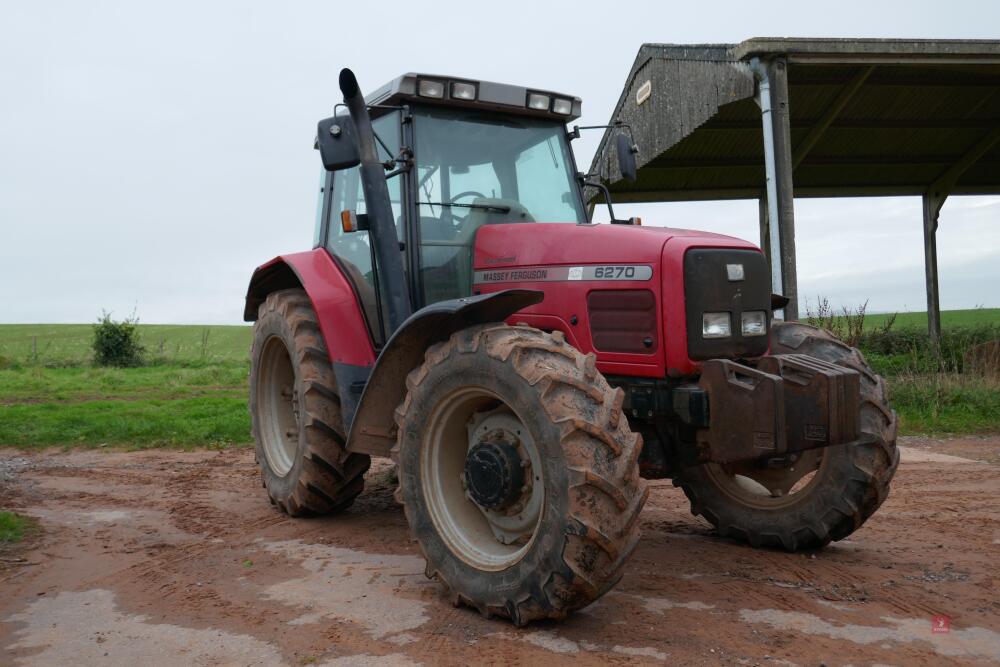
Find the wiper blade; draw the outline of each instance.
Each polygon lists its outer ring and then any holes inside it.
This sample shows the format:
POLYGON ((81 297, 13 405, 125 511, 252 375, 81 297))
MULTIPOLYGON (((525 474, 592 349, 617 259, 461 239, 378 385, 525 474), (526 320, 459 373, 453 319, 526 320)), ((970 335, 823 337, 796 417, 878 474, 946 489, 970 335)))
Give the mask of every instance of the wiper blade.
POLYGON ((470 208, 495 211, 502 213, 509 213, 512 207, 495 205, 469 203, 471 204, 459 203, 431 202, 417 202, 420 204, 432 206, 470 208))

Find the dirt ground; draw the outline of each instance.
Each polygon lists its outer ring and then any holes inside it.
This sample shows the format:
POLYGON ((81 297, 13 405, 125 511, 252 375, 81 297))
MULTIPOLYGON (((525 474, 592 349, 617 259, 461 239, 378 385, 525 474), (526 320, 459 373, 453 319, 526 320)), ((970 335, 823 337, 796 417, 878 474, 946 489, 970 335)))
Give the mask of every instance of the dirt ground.
POLYGON ((878 514, 849 539, 811 555, 756 551, 715 537, 707 524, 690 515, 684 496, 667 482, 655 482, 643 519, 644 537, 620 586, 597 603, 562 624, 544 623, 521 629, 451 605, 423 574, 423 561, 408 534, 402 509, 393 503, 385 462, 374 465, 366 492, 346 515, 332 519, 292 520, 273 510, 261 488, 251 450, 33 453, 0 450, 0 505, 37 518, 41 529, 19 548, 0 553, 0 665, 130 664, 258 665, 575 664, 642 663, 767 665, 988 663, 1000 657, 1000 437, 939 441, 908 439, 891 495, 878 514), (949 616, 950 633, 932 633, 932 617, 949 616))

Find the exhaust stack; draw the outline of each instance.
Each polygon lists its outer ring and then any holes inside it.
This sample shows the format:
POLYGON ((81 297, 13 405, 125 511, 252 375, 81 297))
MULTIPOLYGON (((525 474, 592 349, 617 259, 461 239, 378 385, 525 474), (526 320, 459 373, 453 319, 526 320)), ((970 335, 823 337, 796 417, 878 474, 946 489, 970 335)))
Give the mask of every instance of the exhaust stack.
POLYGON ((355 128, 360 156, 359 171, 366 204, 370 236, 376 259, 379 278, 378 288, 382 290, 388 313, 388 337, 397 330, 412 312, 407 281, 400 250, 383 164, 378 158, 376 141, 365 101, 354 73, 345 67, 339 74, 339 85, 355 128))

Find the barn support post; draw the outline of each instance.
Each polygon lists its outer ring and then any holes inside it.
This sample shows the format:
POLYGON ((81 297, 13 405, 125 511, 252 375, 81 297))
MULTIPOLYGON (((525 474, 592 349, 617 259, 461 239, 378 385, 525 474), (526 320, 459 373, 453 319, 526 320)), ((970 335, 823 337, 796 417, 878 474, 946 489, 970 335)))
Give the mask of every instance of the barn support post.
POLYGON ((940 211, 948 195, 943 195, 927 192, 922 196, 923 210, 923 221, 926 289, 927 302, 928 330, 933 349, 938 354, 941 328, 936 236, 940 211))
POLYGON ((750 63, 758 82, 758 100, 761 110, 764 149, 768 222, 769 257, 772 270, 772 289, 790 299, 783 312, 786 320, 798 320, 798 306, 794 228, 793 156, 790 132, 787 61, 779 57, 765 62, 755 58, 750 63))

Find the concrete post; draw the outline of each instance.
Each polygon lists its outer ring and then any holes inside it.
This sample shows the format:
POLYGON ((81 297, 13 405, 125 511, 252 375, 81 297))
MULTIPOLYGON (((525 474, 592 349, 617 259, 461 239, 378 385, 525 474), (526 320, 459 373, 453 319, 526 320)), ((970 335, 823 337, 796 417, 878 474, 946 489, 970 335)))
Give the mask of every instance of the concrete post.
POLYGON ((925 193, 922 197, 926 288, 927 300, 928 332, 935 350, 939 349, 941 327, 940 322, 939 287, 937 260, 936 237, 939 215, 946 197, 929 193, 925 193))

